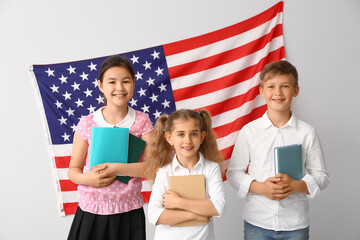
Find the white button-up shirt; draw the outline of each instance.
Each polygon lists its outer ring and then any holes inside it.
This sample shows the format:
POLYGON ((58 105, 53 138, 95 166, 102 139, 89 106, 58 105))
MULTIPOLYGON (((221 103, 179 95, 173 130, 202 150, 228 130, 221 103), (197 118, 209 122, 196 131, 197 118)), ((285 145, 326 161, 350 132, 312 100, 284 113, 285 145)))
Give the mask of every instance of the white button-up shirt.
POLYGON ((163 199, 162 195, 169 189, 168 182, 168 177, 173 176, 192 175, 203 174, 205 178, 206 192, 206 198, 211 200, 220 217, 223 213, 225 208, 225 197, 219 164, 211 161, 205 160, 202 154, 199 153, 199 160, 195 167, 191 170, 183 167, 182 168, 175 155, 171 163, 159 169, 153 186, 148 208, 148 218, 150 222, 156 226, 154 239, 161 240, 177 239, 206 240, 214 239, 214 230, 213 221, 210 221, 208 224, 199 226, 174 227, 167 225, 155 225, 162 213, 165 209, 163 205, 163 199))
POLYGON ((228 167, 227 178, 230 183, 238 192, 238 196, 245 199, 243 213, 243 218, 248 222, 262 228, 278 231, 288 231, 305 228, 309 225, 309 208, 308 197, 313 198, 319 194, 329 183, 329 178, 324 161, 320 143, 314 128, 307 124, 297 119, 293 113, 287 124, 279 128, 275 127, 265 113, 261 118, 255 120, 244 126, 237 137, 231 159, 228 167), (265 196, 249 193, 250 184, 254 180, 261 182, 275 175, 274 160, 274 147, 287 145, 292 144, 302 144, 302 151, 304 175, 302 179, 307 185, 310 194, 295 193, 290 195, 284 199, 279 201, 271 200, 265 196))

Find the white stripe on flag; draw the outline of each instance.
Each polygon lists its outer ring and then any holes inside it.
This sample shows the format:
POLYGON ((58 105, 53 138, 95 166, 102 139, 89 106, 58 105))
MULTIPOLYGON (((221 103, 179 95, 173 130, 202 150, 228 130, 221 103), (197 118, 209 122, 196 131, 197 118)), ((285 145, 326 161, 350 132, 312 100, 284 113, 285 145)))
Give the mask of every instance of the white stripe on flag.
POLYGON ((250 89, 255 86, 259 84, 259 77, 258 79, 259 74, 256 75, 251 79, 237 84, 230 87, 226 88, 207 94, 192 98, 189 98, 181 101, 177 101, 176 104, 177 109, 186 108, 197 109, 217 103, 222 102, 230 98, 238 96, 245 93, 250 89))
POLYGON ((271 31, 273 27, 282 22, 282 12, 280 12, 271 20, 255 28, 243 33, 212 44, 211 44, 191 50, 184 52, 172 55, 166 57, 168 65, 168 67, 172 67, 183 64, 188 63, 199 60, 199 55, 201 59, 209 57, 229 50, 234 49, 257 39, 267 34, 271 31))
POLYGON ((241 106, 240 107, 223 113, 216 116, 212 117, 212 123, 213 128, 215 128, 232 122, 239 118, 248 114, 255 108, 265 105, 265 101, 261 96, 257 95, 258 96, 254 99, 245 103, 241 106))
POLYGON ((72 144, 58 144, 56 145, 52 145, 54 154, 54 156, 71 156, 72 150, 72 144))
POLYGON ((79 196, 78 191, 65 191, 67 192, 62 192, 63 202, 65 203, 78 202, 79 200, 79 196))
POLYGON ((239 132, 240 131, 235 131, 237 132, 232 132, 232 133, 222 138, 218 138, 217 141, 218 147, 221 151, 221 149, 225 149, 232 146, 236 139, 239 132))
POLYGON ((145 191, 151 191, 152 189, 152 181, 150 180, 144 180, 146 181, 142 181, 142 192, 145 191))
POLYGON ((57 172, 58 174, 59 180, 69 180, 68 173, 68 168, 57 168, 57 172))

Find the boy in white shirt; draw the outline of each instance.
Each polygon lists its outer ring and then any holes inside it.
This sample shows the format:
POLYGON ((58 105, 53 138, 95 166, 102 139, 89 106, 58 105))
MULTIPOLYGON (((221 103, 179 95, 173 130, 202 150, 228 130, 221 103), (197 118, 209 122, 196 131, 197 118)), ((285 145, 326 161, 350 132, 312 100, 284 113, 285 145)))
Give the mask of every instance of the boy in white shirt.
POLYGON ((244 224, 244 239, 309 239, 309 207, 308 198, 314 198, 328 185, 329 180, 319 140, 313 127, 297 119, 291 110, 292 98, 297 96, 299 92, 297 69, 285 59, 267 64, 261 72, 260 94, 266 101, 268 110, 262 117, 249 123, 242 128, 236 140, 234 150, 228 167, 227 178, 230 183, 238 192, 239 197, 246 199, 243 212, 244 224), (274 147, 288 145, 301 143, 304 174, 302 179, 298 181, 282 173, 275 175, 274 164, 274 147))

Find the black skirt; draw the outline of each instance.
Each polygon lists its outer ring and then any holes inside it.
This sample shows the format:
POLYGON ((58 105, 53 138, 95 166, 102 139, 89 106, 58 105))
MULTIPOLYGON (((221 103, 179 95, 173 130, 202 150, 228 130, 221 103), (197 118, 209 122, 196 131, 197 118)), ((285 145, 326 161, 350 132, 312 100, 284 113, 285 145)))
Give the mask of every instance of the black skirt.
POLYGON ((146 240, 145 223, 145 216, 143 208, 136 209, 129 212, 119 214, 109 215, 102 215, 94 214, 82 211, 80 207, 78 207, 69 233, 68 240, 138 240, 146 240))

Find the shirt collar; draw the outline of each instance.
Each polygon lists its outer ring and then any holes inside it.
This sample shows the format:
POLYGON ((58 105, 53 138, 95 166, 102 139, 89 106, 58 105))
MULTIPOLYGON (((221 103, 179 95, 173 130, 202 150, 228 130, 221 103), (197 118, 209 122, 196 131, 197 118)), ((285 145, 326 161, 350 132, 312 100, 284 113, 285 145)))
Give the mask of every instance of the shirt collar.
MULTIPOLYGON (((261 123, 264 129, 268 128, 272 126, 274 126, 268 116, 267 112, 267 110, 261 118, 261 123)), ((292 111, 292 114, 289 120, 285 125, 280 128, 283 128, 288 126, 290 127, 297 128, 297 119, 294 113, 292 111)))
POLYGON ((125 118, 119 123, 114 125, 107 122, 106 121, 103 116, 102 111, 102 109, 105 107, 101 107, 101 108, 94 112, 93 114, 95 123, 99 126, 104 127, 114 127, 125 128, 129 128, 133 125, 134 121, 135 123, 136 111, 130 107, 128 107, 128 112, 125 118))
MULTIPOLYGON (((172 161, 172 170, 175 171, 179 168, 180 169, 184 169, 183 165, 182 167, 181 165, 177 159, 176 154, 175 154, 172 161)), ((205 161, 205 159, 203 155, 199 152, 198 153, 199 157, 199 161, 198 161, 193 169, 195 169, 199 167, 204 167, 205 161)))

